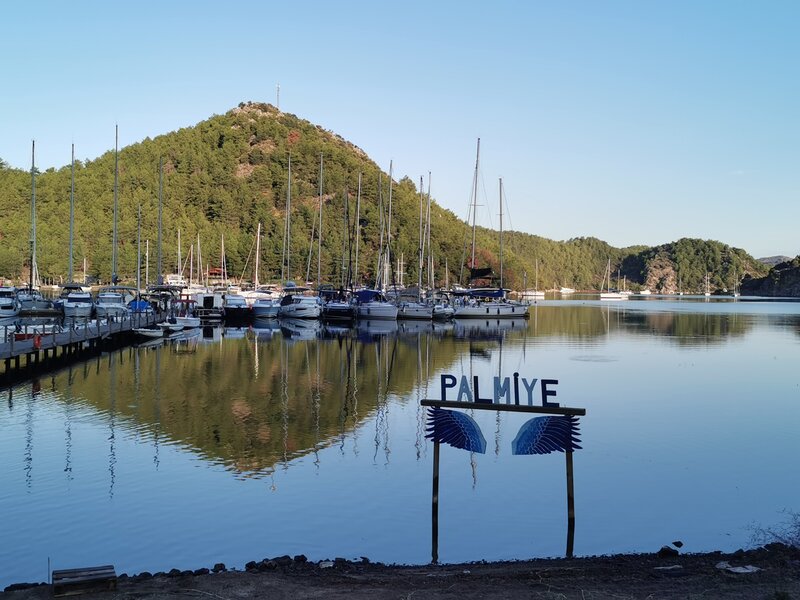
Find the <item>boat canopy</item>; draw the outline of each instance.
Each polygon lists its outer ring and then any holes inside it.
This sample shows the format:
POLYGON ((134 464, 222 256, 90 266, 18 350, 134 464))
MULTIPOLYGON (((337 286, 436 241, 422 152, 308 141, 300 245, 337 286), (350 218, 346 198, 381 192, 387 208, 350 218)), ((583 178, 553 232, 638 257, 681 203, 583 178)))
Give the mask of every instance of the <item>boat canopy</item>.
POLYGON ((385 301, 385 297, 382 291, 378 290, 370 289, 363 289, 355 292, 358 303, 365 303, 373 301, 385 301))
POLYGON ((129 310, 134 313, 139 313, 152 312, 152 307, 148 301, 142 300, 134 300, 128 303, 129 310))
POLYGON ((453 290, 452 294, 459 296, 468 296, 472 298, 504 298, 505 296, 506 290, 502 288, 471 288, 473 289, 453 290))

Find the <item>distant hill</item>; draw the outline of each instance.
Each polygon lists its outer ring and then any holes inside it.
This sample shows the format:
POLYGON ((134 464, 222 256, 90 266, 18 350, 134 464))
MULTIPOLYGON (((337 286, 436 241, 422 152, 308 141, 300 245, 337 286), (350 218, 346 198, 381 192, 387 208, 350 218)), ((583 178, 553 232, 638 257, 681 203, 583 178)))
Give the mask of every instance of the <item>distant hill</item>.
POLYGON ((760 262, 766 265, 770 266, 774 266, 779 264, 785 262, 792 260, 790 256, 778 255, 777 256, 773 256, 756 259, 760 262))
POLYGON ((800 297, 800 256, 774 266, 765 277, 757 278, 746 277, 741 286, 741 294, 746 295, 781 297, 800 297))
MULTIPOLYGON (((252 278, 256 229, 262 223, 260 281, 280 280, 282 259, 288 251, 291 266, 285 278, 316 280, 318 259, 323 281, 341 285, 350 281, 372 283, 378 270, 381 240, 388 241, 389 201, 391 196, 391 265, 395 281, 416 282, 418 271, 420 190, 408 176, 395 177, 390 189, 388 175, 357 146, 330 131, 267 104, 249 102, 192 126, 129 145, 119 151, 118 273, 124 281, 135 282, 137 265, 137 216, 141 206, 142 277, 155 281, 157 265, 159 161, 163 159, 162 274, 176 271, 180 254, 184 275, 189 275, 188 257, 201 254, 204 269, 222 264, 222 236, 229 276, 252 278), (285 237, 289 158, 291 162, 291 217, 288 244, 285 237), (320 157, 323 164, 321 257, 316 256, 319 233, 320 157), (361 175, 360 211, 357 225, 355 208, 361 175)), ((764 275, 768 268, 743 251, 716 241, 685 239, 657 247, 615 248, 593 237, 554 241, 527 232, 504 232, 503 284, 515 290, 537 284, 540 289, 565 286, 581 289, 599 289, 609 258, 615 275, 633 290, 645 286, 655 291, 700 290, 707 272, 716 288, 731 286, 735 277, 764 275)), ((93 160, 75 163, 74 272, 80 278, 85 257, 88 275, 106 283, 111 279, 113 214, 114 154, 111 150, 93 160)), ((40 276, 57 282, 66 279, 68 265, 70 165, 36 174, 37 260, 40 276)), ((0 159, 0 276, 26 280, 29 271, 31 173, 9 167, 0 159)), ((467 281, 471 229, 463 219, 440 206, 432 199, 430 237, 436 285, 467 281)), ((489 268, 500 275, 499 232, 478 227, 476 266, 489 268)))

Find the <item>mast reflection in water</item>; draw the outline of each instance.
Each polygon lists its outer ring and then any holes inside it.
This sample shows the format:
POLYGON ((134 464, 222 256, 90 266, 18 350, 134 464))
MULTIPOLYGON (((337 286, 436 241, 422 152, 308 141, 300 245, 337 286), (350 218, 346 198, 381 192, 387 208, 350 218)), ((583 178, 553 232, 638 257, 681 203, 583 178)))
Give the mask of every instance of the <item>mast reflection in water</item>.
MULTIPOLYGON (((0 584, 42 580, 48 556, 54 569, 113 563, 119 573, 197 568, 220 562, 241 568, 246 561, 284 554, 306 554, 312 561, 340 556, 388 562, 425 563, 430 557, 431 446, 424 438, 423 398, 439 398, 439 375, 478 376, 485 381, 517 372, 526 377, 559 379, 557 402, 588 409, 582 424, 583 449, 575 473, 576 514, 575 555, 651 551, 674 539, 684 539, 686 551, 733 550, 748 543, 751 523, 775 527, 800 495, 800 485, 792 467, 773 458, 799 455, 796 357, 800 334, 799 306, 791 304, 631 302, 624 306, 545 302, 531 308, 530 321, 433 324, 361 323, 354 329, 275 322, 249 329, 210 329, 173 340, 119 350, 8 391, 0 416, 0 513, 3 523, 0 584)), ((521 423, 516 415, 487 412, 472 415, 487 435, 487 454, 442 453, 441 562, 527 558, 563 555, 565 524, 563 457, 549 455, 525 460, 511 455, 511 442, 521 423)))

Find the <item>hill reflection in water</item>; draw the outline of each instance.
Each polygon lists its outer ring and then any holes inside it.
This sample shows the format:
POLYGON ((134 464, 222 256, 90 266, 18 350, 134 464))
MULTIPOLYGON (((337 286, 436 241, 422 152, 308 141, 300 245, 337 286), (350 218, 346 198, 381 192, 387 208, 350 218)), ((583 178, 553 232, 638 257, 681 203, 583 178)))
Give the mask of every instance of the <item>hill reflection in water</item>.
MULTIPOLYGON (((451 371, 463 356, 463 342, 468 342, 469 359, 490 359, 506 340, 506 348, 533 346, 543 343, 595 344, 611 335, 626 334, 671 341, 683 347, 704 347, 746 335, 753 328, 756 316, 747 314, 640 311, 609 305, 532 306, 530 320, 467 320, 444 324, 409 322, 362 322, 354 329, 309 322, 269 322, 253 329, 210 329, 165 343, 126 348, 65 371, 51 378, 54 391, 69 386, 70 395, 115 418, 117 427, 136 429, 140 435, 149 435, 155 445, 166 439, 192 450, 211 463, 223 465, 241 477, 260 477, 298 457, 340 443, 367 419, 380 417, 390 396, 409 401, 408 396, 435 373, 451 371)), ((783 316, 772 320, 775 325, 798 329, 797 318, 783 316)))

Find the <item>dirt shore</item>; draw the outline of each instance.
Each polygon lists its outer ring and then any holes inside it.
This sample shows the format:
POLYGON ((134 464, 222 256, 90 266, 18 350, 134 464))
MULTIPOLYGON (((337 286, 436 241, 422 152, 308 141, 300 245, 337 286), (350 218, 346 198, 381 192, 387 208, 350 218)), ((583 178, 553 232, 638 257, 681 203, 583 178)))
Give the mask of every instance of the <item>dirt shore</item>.
MULTIPOLYGON (((275 599, 448 599, 469 600, 481 598, 586 599, 610 598, 625 599, 698 598, 765 599, 777 600, 800 599, 800 550, 776 543, 761 548, 727 555, 719 553, 679 555, 667 550, 659 554, 615 556, 433 566, 394 566, 338 559, 316 563, 308 562, 302 557, 281 557, 248 563, 246 571, 225 570, 222 564, 210 569, 119 577, 116 590, 86 593, 96 600, 183 598, 216 599, 264 598, 275 599)), ((9 586, 0 596, 2 600, 48 600, 54 596, 51 585, 20 588, 9 586)))

